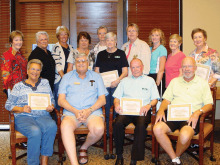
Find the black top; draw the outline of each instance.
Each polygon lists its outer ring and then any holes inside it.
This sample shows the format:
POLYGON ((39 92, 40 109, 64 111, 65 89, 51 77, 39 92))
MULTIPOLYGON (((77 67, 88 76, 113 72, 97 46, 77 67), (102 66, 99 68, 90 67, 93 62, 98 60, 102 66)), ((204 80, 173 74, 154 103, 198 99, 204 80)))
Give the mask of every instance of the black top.
POLYGON ((48 50, 47 49, 47 53, 42 49, 37 46, 31 53, 28 59, 28 61, 29 61, 33 59, 38 59, 43 63, 43 67, 41 72, 40 77, 47 79, 49 82, 50 86, 53 92, 53 88, 55 79, 55 62, 52 56, 50 51, 48 50))
POLYGON ((68 48, 62 47, 65 57, 65 63, 64 70, 64 74, 67 73, 67 67, 68 65, 67 60, 69 56, 70 50, 69 45, 68 48))
POLYGON ((114 70, 118 70, 119 77, 122 73, 122 68, 125 67, 129 67, 129 65, 126 56, 125 52, 119 49, 118 49, 113 53, 108 53, 107 50, 104 50, 98 53, 96 64, 96 67, 99 67, 99 71, 100 73, 114 70))

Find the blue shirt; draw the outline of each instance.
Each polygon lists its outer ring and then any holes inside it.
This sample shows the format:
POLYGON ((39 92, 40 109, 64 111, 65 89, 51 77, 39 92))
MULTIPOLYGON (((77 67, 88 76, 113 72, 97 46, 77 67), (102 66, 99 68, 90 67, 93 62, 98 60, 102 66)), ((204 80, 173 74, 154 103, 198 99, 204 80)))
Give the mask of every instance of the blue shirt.
POLYGON ((167 52, 166 48, 162 45, 160 45, 157 49, 152 52, 152 48, 151 46, 150 49, 152 53, 151 54, 150 70, 150 74, 153 74, 158 72, 159 68, 159 61, 160 57, 164 56, 167 57, 167 52))
POLYGON ((133 76, 127 77, 125 78, 120 82, 113 95, 114 98, 118 98, 119 99, 124 97, 127 98, 143 99, 143 105, 145 105, 149 104, 151 100, 158 99, 159 99, 159 95, 157 87, 153 78, 149 77, 145 75, 143 75, 136 78, 133 76))
MULTIPOLYGON (((25 81, 22 81, 14 85, 14 86, 6 102, 5 107, 7 110, 11 111, 15 106, 22 107, 26 105, 28 105, 28 94, 31 93, 35 93, 50 94, 51 102, 51 104, 54 104, 54 99, 49 83, 47 79, 39 79, 38 83, 36 83, 36 90, 35 90, 25 83, 25 81)), ((39 116, 51 115, 45 110, 31 110, 31 113, 14 113, 15 117, 19 115, 39 116)))
MULTIPOLYGON (((97 73, 93 71, 89 70, 87 71, 86 76, 84 79, 79 78, 79 76, 75 69, 72 71, 64 75, 62 79, 60 84, 58 93, 60 94, 64 94, 66 95, 66 99, 70 105, 79 110, 86 109, 90 107, 95 104, 98 99, 99 96, 103 95, 107 95, 108 93, 105 87, 101 76, 97 73)), ((100 115, 102 114, 102 110, 100 107, 99 109, 92 112, 92 115, 100 115)), ((67 115, 73 115, 75 114, 65 109, 64 110, 64 114, 67 115)))

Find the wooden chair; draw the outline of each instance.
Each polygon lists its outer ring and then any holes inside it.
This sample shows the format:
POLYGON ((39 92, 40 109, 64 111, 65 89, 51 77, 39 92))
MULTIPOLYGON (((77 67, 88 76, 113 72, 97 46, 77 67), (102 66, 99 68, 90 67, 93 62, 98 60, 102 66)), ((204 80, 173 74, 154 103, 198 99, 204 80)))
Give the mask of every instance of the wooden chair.
MULTIPOLYGON (((146 129, 147 131, 147 135, 150 137, 146 137, 146 140, 151 140, 152 138, 152 147, 145 146, 145 148, 151 150, 152 152, 152 157, 156 157, 154 156, 155 150, 155 136, 153 139, 154 134, 153 133, 153 128, 156 118, 156 106, 154 106, 152 107, 151 118, 151 122, 146 129)), ((112 106, 110 110, 109 128, 109 149, 110 157, 111 159, 115 159, 115 155, 113 153, 113 116, 114 106, 112 106)), ((132 123, 130 123, 125 129, 125 134, 134 134, 135 125, 132 123)), ((131 141, 128 143, 123 144, 125 145, 132 144, 133 141, 128 139, 127 140, 131 141)), ((152 161, 154 161, 153 158, 152 161)))
MULTIPOLYGON (((108 157, 107 150, 107 139, 106 130, 107 132, 106 127, 106 123, 103 125, 105 125, 103 137, 103 144, 102 141, 99 145, 98 143, 92 145, 99 148, 103 148, 104 158, 107 160, 109 156, 108 157)), ((74 131, 74 134, 77 135, 84 135, 89 133, 89 129, 86 126, 82 125, 74 131)), ((64 146, 62 142, 61 136, 61 132, 59 128, 59 135, 60 139, 59 137, 60 142, 59 143, 58 142, 59 146, 60 155, 62 155, 64 160, 65 160, 64 154, 64 150, 65 150, 64 146)), ((60 114, 59 120, 60 118, 59 124, 58 128, 59 126, 60 128, 61 118, 63 114, 63 109, 61 106, 60 111, 60 112, 59 116, 60 114)), ((84 141, 85 140, 76 139, 76 146, 81 145, 84 141)), ((102 108, 104 117, 105 117, 105 110, 104 105, 102 108)))
MULTIPOLYGON (((28 154, 26 153, 25 153, 17 157, 16 156, 16 148, 24 150, 25 149, 26 151, 26 148, 21 145, 20 144, 20 143, 24 143, 27 142, 27 137, 22 134, 19 132, 15 130, 15 124, 14 119, 15 121, 14 114, 13 112, 10 112, 9 115, 10 134, 10 140, 11 156, 10 154, 9 158, 12 159, 12 165, 16 165, 16 160, 20 159, 21 158, 22 158, 28 154)), ((62 162, 62 155, 59 155, 59 162, 62 162)), ((62 138, 58 136, 58 133, 57 133, 56 138, 57 140, 58 138, 58 142, 59 144, 59 139, 62 138)), ((59 113, 55 108, 55 111, 59 119, 59 113)), ((59 152, 54 152, 54 154, 58 154, 61 152, 57 151, 59 152)), ((58 127, 58 131, 57 132, 61 132, 59 131, 60 127, 58 127)))
MULTIPOLYGON (((216 99, 216 92, 217 88, 215 87, 213 88, 211 88, 211 90, 213 98, 213 102, 212 111, 210 111, 201 115, 199 123, 200 125, 200 131, 197 135, 193 136, 192 141, 191 139, 191 144, 195 144, 199 145, 199 148, 190 148, 190 146, 187 150, 187 153, 194 158, 199 161, 199 165, 203 165, 203 158, 204 160, 203 154, 205 150, 210 150, 211 156, 210 154, 210 159, 211 161, 215 161, 213 154, 214 148, 213 150, 214 144, 214 133, 215 119, 216 99), (210 145, 207 147, 204 146, 205 142, 209 139, 210 141, 210 145), (191 152, 195 152, 193 151, 199 152, 198 156, 197 156, 191 152)), ((179 130, 174 131, 176 132, 172 132, 168 134, 169 138, 173 141, 177 141, 178 139, 179 134, 179 130)), ((159 153, 159 143, 158 143, 155 138, 155 158, 152 159, 156 159, 155 160, 156 165, 158 163, 159 153)))

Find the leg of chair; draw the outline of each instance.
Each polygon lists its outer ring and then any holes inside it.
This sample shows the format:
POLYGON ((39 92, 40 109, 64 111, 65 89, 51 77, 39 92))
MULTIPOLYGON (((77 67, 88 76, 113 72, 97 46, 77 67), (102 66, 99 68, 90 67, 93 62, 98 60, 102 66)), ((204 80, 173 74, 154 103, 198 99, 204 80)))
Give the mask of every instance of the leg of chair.
POLYGON ((210 159, 212 161, 216 161, 216 159, 215 159, 213 154, 214 150, 214 129, 212 135, 211 133, 210 142, 210 154, 211 152, 210 159))
POLYGON ((202 145, 200 142, 199 147, 199 165, 203 165, 203 158, 204 146, 204 142, 202 138, 202 145))
POLYGON ((104 129, 103 140, 103 144, 104 142, 103 147, 104 157, 107 161, 109 159, 109 155, 107 153, 107 140, 106 129, 106 125, 104 129))
POLYGON ((11 151, 12 161, 12 165, 16 165, 16 149, 15 145, 17 145, 15 143, 11 143, 11 151))

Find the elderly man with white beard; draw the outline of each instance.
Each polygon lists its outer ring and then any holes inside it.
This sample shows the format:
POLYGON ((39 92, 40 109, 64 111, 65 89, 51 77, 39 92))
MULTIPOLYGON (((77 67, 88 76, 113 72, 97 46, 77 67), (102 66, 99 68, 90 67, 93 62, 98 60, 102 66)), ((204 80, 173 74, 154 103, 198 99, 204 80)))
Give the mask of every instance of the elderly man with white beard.
POLYGON ((153 130, 157 140, 163 149, 165 150, 172 160, 171 164, 181 164, 180 155, 189 147, 192 137, 199 132, 199 122, 198 122, 200 115, 207 112, 212 110, 213 99, 211 93, 210 88, 207 81, 195 75, 196 68, 196 63, 194 59, 190 57, 185 57, 182 62, 182 70, 183 76, 173 79, 169 85, 163 96, 163 100, 156 117, 156 122, 153 130), (169 104, 188 104, 192 104, 192 115, 190 116, 188 121, 166 121, 165 112, 163 111, 167 110, 169 104), (179 129, 180 131, 179 137, 176 146, 176 152, 173 148, 170 140, 167 133, 176 131, 174 130, 179 129))

